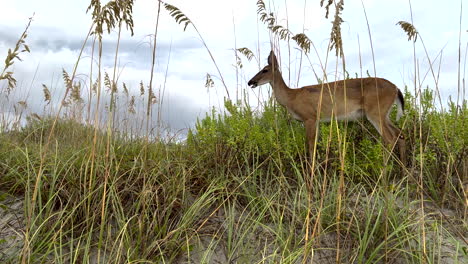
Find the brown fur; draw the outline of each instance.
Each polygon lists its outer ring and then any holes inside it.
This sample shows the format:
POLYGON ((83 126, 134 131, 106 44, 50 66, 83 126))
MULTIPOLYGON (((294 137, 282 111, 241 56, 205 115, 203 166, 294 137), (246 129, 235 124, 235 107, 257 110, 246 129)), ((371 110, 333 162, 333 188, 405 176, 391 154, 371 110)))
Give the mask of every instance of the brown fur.
POLYGON ((291 90, 285 83, 277 66, 276 57, 272 50, 268 59, 268 65, 252 78, 248 84, 254 87, 268 83, 272 86, 276 100, 288 110, 294 118, 304 122, 306 130, 309 152, 313 153, 315 142, 317 120, 322 121, 329 120, 333 117, 339 120, 353 120, 360 116, 365 116, 370 121, 383 137, 384 142, 388 145, 398 144, 400 159, 404 165, 406 161, 405 150, 405 142, 400 130, 392 124, 388 117, 392 105, 397 102, 402 113, 404 103, 401 93, 397 87, 389 81, 381 78, 364 78, 352 79, 307 86, 291 90))

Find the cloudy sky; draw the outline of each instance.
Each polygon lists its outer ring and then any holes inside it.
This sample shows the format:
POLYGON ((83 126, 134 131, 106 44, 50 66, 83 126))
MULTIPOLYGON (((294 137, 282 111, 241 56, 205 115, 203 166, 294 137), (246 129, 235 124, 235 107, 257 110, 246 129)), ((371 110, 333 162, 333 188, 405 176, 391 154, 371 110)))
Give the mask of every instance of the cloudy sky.
MULTIPOLYGON (((29 17, 34 16, 27 40, 31 53, 22 55, 23 62, 15 62, 14 71, 19 87, 15 94, 15 100, 27 100, 34 113, 43 108, 42 83, 58 94, 63 90, 61 75, 62 68, 71 72, 91 23, 91 16, 86 10, 90 1, 52 0, 16 0, 2 2, 0 12, 0 62, 6 56, 8 48, 12 48, 24 29, 29 17)), ((401 88, 407 85, 414 91, 414 77, 421 85, 435 88, 435 82, 420 38, 415 45, 418 72, 415 76, 413 46, 400 27, 395 24, 399 21, 411 21, 410 5, 408 0, 379 1, 375 0, 347 0, 344 5, 342 31, 347 72, 352 76, 362 71, 374 74, 374 62, 377 76, 388 79, 401 88)), ((210 107, 221 107, 223 100, 227 95, 218 73, 207 51, 193 27, 189 25, 186 31, 171 18, 166 10, 161 9, 157 40, 157 60, 153 85, 160 97, 164 94, 162 113, 164 121, 174 129, 178 130, 193 126, 197 117, 203 116, 210 107), (212 75, 215 85, 209 89, 205 88, 206 74, 212 75)), ((224 0, 172 1, 168 2, 180 8, 194 23, 211 51, 227 86, 231 99, 236 99, 246 91, 251 104, 256 105, 267 97, 270 89, 267 85, 251 91, 245 83, 265 64, 270 47, 270 36, 265 25, 258 20, 256 1, 248 0, 228 1, 224 0), (234 50, 245 46, 255 52, 256 58, 250 62, 242 56, 243 69, 235 68, 236 60, 234 50)), ((413 0, 411 4, 414 24, 421 36, 433 65, 441 95, 444 101, 450 96, 456 99, 458 86, 458 65, 459 39, 461 42, 461 75, 464 76, 464 61, 468 39, 466 11, 461 11, 461 1, 413 0), (460 30, 460 13, 462 17, 460 30)), ((289 0, 285 1, 265 1, 269 9, 277 15, 279 24, 289 28, 294 33, 305 33, 314 42, 318 55, 313 50, 309 55, 309 60, 301 61, 295 44, 280 43, 282 71, 286 81, 293 87, 317 83, 314 71, 323 75, 321 67, 326 61, 332 19, 325 19, 325 9, 321 7, 318 0, 289 0), (298 79, 298 68, 302 73, 298 79)), ((151 37, 154 32, 157 14, 157 0, 137 0, 134 7, 134 37, 125 31, 122 35, 117 70, 120 84, 124 81, 134 95, 139 94, 139 81, 148 86, 151 70, 151 37)), ((117 34, 104 35, 103 67, 112 77, 117 34)), ((78 69, 78 80, 86 81, 89 77, 91 45, 87 45, 78 69)), ((329 80, 344 77, 341 68, 337 66, 333 51, 328 57, 326 72, 329 80)))

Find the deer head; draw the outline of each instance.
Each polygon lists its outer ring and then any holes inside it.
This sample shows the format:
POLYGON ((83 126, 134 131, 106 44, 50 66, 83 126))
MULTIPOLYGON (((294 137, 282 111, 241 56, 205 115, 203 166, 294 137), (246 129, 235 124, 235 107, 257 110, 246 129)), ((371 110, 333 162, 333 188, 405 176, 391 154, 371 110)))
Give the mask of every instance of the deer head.
POLYGON ((273 51, 271 51, 269 56, 268 57, 268 65, 267 65, 251 79, 248 83, 248 85, 254 88, 261 85, 273 82, 275 74, 277 77, 280 73, 278 69, 278 63, 275 55, 273 51))

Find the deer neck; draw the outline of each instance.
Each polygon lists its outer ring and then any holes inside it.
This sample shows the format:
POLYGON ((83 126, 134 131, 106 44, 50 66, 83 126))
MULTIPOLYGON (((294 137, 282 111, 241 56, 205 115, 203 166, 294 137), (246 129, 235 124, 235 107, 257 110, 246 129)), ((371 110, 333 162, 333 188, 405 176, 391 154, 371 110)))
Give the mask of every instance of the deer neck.
POLYGON ((279 103, 285 107, 287 107, 287 106, 289 102, 290 91, 291 89, 287 86, 282 77, 281 73, 277 70, 276 72, 274 80, 270 83, 272 87, 274 95, 278 103, 279 103))

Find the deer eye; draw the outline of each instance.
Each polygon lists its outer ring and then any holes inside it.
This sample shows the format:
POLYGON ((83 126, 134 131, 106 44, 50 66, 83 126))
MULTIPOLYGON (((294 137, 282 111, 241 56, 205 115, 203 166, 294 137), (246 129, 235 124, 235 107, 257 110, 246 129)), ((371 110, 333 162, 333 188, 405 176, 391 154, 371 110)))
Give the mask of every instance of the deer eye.
POLYGON ((269 70, 266 69, 262 70, 262 73, 267 73, 268 71, 269 70))

